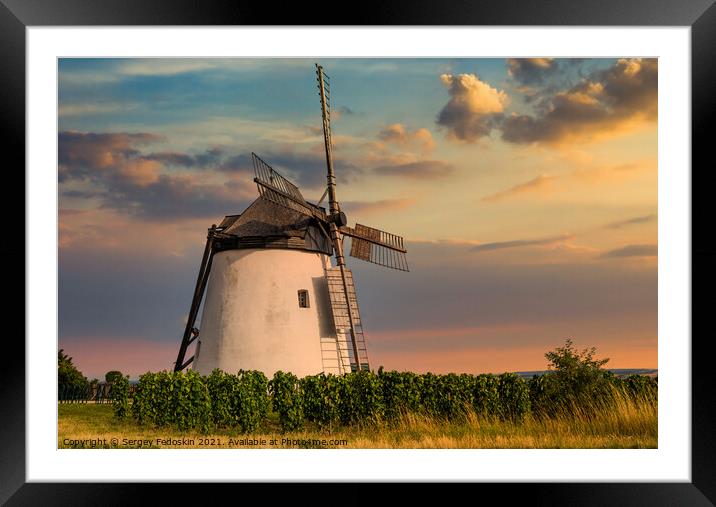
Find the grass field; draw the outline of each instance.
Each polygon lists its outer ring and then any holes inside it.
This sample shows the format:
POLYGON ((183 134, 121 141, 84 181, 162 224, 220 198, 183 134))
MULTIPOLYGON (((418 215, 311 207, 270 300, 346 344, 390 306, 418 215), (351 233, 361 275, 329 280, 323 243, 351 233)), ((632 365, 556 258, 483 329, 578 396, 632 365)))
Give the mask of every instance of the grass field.
POLYGON ((58 448, 65 448, 343 448, 657 448, 657 405, 621 398, 612 409, 600 411, 595 415, 566 415, 540 420, 530 416, 518 423, 480 418, 471 414, 462 422, 438 421, 410 414, 391 427, 371 428, 337 428, 331 432, 308 428, 302 431, 282 434, 271 417, 263 430, 255 434, 243 435, 236 430, 218 430, 206 435, 196 432, 182 432, 175 429, 142 427, 130 418, 121 421, 114 419, 111 404, 58 404, 58 448))

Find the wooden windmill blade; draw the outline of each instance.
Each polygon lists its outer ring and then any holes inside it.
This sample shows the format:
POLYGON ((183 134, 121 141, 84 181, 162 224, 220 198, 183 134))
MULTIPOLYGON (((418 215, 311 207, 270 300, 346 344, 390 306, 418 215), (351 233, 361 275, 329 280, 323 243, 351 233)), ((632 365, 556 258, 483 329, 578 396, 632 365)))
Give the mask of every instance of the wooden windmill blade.
POLYGON ((312 205, 305 200, 297 186, 279 173, 252 151, 252 159, 254 167, 255 175, 254 181, 256 182, 260 195, 270 201, 300 213, 326 221, 327 219, 326 215, 318 206, 312 205))
POLYGON ((407 252, 403 245, 403 238, 387 232, 357 223, 355 228, 344 227, 340 228, 341 233, 352 238, 350 256, 386 267, 402 271, 409 271, 406 255, 407 252))

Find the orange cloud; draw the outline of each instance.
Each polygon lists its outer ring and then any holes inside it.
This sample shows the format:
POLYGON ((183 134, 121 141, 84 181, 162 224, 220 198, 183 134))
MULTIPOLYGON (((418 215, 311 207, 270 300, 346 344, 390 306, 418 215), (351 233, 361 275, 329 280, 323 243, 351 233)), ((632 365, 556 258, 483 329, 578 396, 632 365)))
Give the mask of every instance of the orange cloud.
POLYGON ((558 176, 540 175, 524 183, 518 184, 506 190, 495 193, 482 198, 482 201, 487 202, 499 202, 514 196, 537 191, 546 187, 552 182, 558 178, 558 176))
POLYGON ((439 77, 447 90, 451 98, 438 114, 437 123, 446 128, 450 138, 461 141, 473 142, 489 134, 499 121, 505 108, 509 103, 509 97, 505 92, 492 87, 474 74, 460 74, 456 76, 449 74, 444 74, 439 77))
POLYGON ((416 203, 416 199, 390 199, 386 200, 370 201, 343 202, 342 207, 352 214, 372 214, 405 209, 411 207, 416 203))
POLYGON ((426 128, 421 128, 414 130, 410 130, 400 123, 395 123, 387 126, 380 131, 377 136, 381 141, 403 145, 415 144, 419 145, 423 154, 428 154, 434 149, 435 145, 432 135, 426 128))
POLYGON ((649 122, 655 122, 657 114, 658 59, 630 59, 621 59, 608 69, 595 72, 578 84, 567 90, 559 91, 552 96, 543 98, 537 115, 513 114, 506 117, 500 126, 503 140, 514 143, 533 143, 556 144, 579 142, 590 142, 636 129, 649 122))

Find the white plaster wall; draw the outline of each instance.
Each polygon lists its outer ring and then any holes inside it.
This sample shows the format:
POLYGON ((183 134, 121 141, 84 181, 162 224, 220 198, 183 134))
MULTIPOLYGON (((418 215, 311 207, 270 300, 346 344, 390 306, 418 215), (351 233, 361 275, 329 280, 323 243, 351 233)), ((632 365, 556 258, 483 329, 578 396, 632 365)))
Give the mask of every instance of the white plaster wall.
POLYGON ((270 378, 276 370, 288 371, 300 376, 317 374, 324 370, 321 352, 321 337, 336 336, 331 316, 324 271, 328 258, 323 254, 288 249, 244 249, 219 252, 214 255, 200 327, 200 351, 193 363, 193 368, 206 376, 216 367, 234 374, 240 369, 262 371, 270 378), (310 306, 305 308, 298 307, 298 290, 308 290, 310 306))

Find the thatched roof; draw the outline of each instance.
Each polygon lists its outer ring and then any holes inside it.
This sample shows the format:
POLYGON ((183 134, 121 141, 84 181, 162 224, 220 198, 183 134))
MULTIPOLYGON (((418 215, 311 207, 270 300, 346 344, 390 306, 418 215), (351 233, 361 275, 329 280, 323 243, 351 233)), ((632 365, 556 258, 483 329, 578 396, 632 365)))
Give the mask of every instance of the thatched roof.
POLYGON ((259 196, 241 215, 229 215, 219 224, 220 232, 218 238, 220 242, 219 249, 252 248, 276 248, 299 249, 321 252, 329 255, 333 254, 330 240, 322 232, 314 219, 296 211, 292 210, 259 196))

